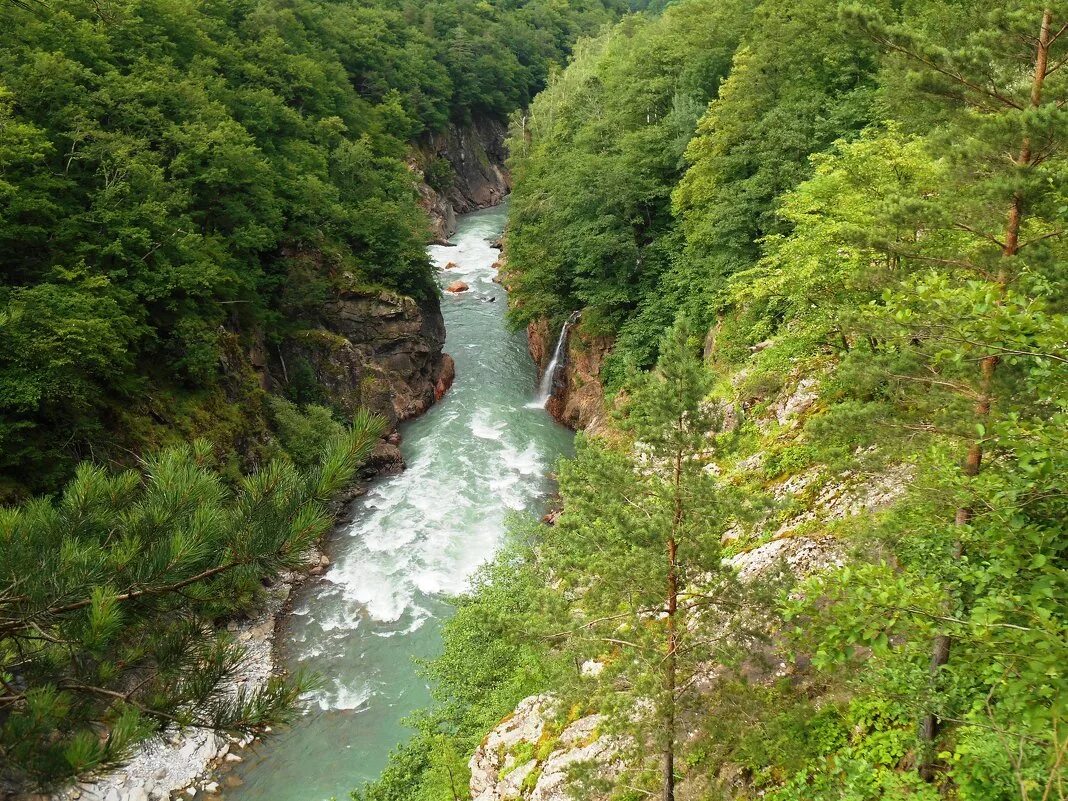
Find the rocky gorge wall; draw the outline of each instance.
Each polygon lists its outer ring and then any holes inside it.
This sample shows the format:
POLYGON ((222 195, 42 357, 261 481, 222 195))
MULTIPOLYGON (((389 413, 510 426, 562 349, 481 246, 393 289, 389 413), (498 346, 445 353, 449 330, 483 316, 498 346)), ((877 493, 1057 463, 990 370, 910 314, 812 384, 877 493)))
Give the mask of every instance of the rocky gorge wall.
MULTIPOLYGON (((580 323, 568 328, 567 339, 561 360, 555 372, 550 397, 545 407, 555 419, 573 430, 581 430, 595 433, 603 428, 606 422, 604 391, 600 376, 605 357, 611 352, 612 338, 601 336, 592 336, 584 332, 580 323)), ((548 321, 540 320, 527 327, 528 349, 541 374, 547 369, 559 334, 559 330, 551 330, 548 321)))
POLYGON ((395 434, 397 424, 423 413, 446 393, 455 376, 453 359, 443 352, 446 331, 437 297, 419 301, 389 291, 342 293, 325 308, 321 326, 297 332, 282 343, 276 360, 263 369, 266 386, 282 389, 294 380, 310 380, 326 402, 346 416, 363 408, 380 415, 388 422, 391 435, 377 445, 369 466, 375 472, 389 472, 404 466, 395 434))
POLYGON ((432 235, 435 242, 441 244, 456 232, 456 216, 498 204, 510 192, 511 180, 505 164, 507 126, 500 120, 484 118, 465 125, 451 124, 446 130, 428 136, 415 147, 409 162, 412 170, 420 174, 422 180, 419 185, 422 206, 430 217, 432 235), (451 168, 446 176, 434 168, 438 164, 446 164, 451 168))

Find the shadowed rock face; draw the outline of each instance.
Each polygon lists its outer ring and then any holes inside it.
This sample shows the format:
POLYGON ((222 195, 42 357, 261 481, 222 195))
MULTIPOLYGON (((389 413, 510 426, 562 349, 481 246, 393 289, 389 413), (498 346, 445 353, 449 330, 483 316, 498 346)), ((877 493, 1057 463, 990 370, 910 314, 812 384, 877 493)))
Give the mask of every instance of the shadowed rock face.
POLYGON ((363 407, 384 416, 392 428, 400 422, 425 412, 448 389, 454 374, 452 359, 441 351, 445 340, 445 327, 437 297, 422 302, 390 292, 367 293, 347 292, 326 307, 322 327, 298 332, 283 347, 284 364, 278 363, 282 375, 274 375, 275 381, 290 382, 295 371, 310 369, 326 400, 347 415, 363 407))
POLYGON ((456 215, 496 205, 508 194, 511 185, 510 176, 504 165, 507 154, 505 143, 507 128, 503 122, 491 119, 480 119, 466 126, 451 125, 443 132, 435 134, 420 146, 421 159, 425 162, 440 158, 448 161, 454 170, 450 186, 439 193, 425 184, 420 184, 421 203, 430 216, 433 238, 441 244, 456 232, 456 215))

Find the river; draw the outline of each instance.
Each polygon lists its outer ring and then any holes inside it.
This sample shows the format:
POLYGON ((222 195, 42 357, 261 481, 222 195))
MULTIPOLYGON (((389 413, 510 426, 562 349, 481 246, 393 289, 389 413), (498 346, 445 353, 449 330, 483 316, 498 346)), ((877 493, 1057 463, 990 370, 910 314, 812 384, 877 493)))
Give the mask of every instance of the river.
POLYGON ((438 273, 441 281, 464 280, 472 290, 441 300, 447 329, 446 351, 456 360, 456 382, 448 394, 424 416, 402 426, 402 451, 409 467, 401 474, 377 480, 355 505, 353 523, 327 546, 333 567, 301 589, 283 633, 282 652, 288 668, 314 671, 325 683, 308 701, 308 710, 293 726, 257 745, 233 773, 244 783, 226 791, 226 801, 317 801, 330 798, 347 799, 349 791, 382 772, 390 751, 412 735, 401 720, 431 700, 414 660, 433 656, 440 648, 440 621, 451 610, 443 597, 464 591, 473 572, 495 553, 510 513, 540 514, 551 485, 546 473, 571 447, 571 434, 534 403, 536 375, 523 335, 506 331, 506 292, 492 280, 498 252, 488 244, 502 232, 507 210, 504 205, 460 217, 453 247, 431 246, 428 251, 437 267, 454 261, 459 267, 438 273))

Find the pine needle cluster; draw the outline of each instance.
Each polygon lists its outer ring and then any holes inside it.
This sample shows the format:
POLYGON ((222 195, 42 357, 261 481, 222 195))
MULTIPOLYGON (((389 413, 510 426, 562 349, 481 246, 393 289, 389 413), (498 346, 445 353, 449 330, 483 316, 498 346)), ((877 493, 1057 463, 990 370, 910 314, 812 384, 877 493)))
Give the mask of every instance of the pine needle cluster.
POLYGON ((250 732, 285 720, 307 682, 302 676, 273 679, 256 691, 236 686, 233 680, 246 654, 216 623, 252 609, 263 586, 305 563, 307 552, 331 527, 334 501, 369 454, 383 427, 381 419, 361 412, 344 434, 328 444, 315 467, 302 471, 286 460, 274 460, 231 487, 213 470, 211 445, 200 440, 146 457, 137 469, 114 473, 93 464, 83 464, 61 494, 0 512, 0 779, 42 786, 123 760, 138 741, 164 728, 195 726, 231 732, 250 732))

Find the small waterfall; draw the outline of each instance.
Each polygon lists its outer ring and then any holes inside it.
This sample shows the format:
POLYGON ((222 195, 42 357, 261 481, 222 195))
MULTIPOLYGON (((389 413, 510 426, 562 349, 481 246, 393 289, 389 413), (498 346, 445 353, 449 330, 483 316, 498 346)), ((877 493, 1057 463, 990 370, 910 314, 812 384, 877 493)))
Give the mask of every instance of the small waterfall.
POLYGON ((563 325, 551 359, 542 376, 535 401, 531 406, 544 407, 548 401, 552 393, 554 379, 567 342, 567 337, 569 329, 578 319, 580 312, 575 311, 568 318, 563 325))

